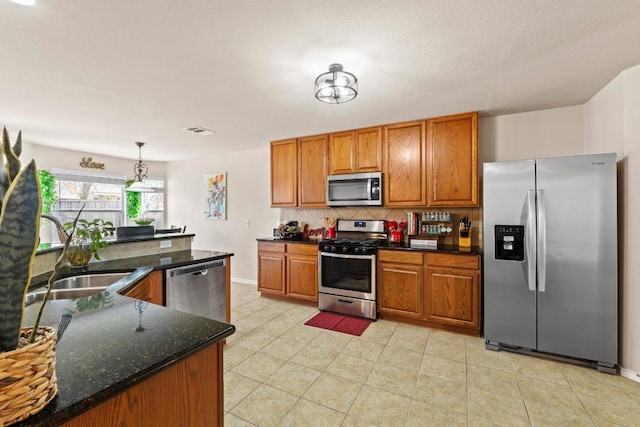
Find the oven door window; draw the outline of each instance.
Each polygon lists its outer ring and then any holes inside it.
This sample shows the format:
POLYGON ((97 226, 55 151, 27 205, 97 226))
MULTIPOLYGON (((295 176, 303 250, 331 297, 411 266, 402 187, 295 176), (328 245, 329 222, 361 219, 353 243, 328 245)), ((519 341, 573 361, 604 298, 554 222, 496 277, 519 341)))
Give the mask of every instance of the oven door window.
POLYGON ((366 257, 360 258, 350 257, 322 256, 321 263, 321 286, 325 288, 329 288, 366 293, 371 293, 372 289, 372 265, 373 261, 371 257, 366 257))

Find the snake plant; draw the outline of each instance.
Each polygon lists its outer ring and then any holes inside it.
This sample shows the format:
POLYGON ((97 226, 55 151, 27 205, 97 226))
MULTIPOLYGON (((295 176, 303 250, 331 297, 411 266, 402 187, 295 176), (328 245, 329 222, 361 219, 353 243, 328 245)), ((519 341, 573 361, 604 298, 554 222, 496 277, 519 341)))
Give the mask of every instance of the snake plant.
MULTIPOLYGON (((20 331, 25 307, 25 297, 31 281, 33 263, 39 243, 39 226, 42 206, 37 167, 33 159, 22 169, 19 157, 22 150, 21 131, 18 135, 15 144, 11 146, 6 127, 3 131, 1 148, 3 163, 0 167, 0 351, 10 351, 18 348, 20 331)), ((62 262, 64 250, 54 269, 53 278, 62 262)), ((29 342, 33 342, 35 333, 29 338, 29 342)), ((37 330, 37 322, 32 329, 37 330)))

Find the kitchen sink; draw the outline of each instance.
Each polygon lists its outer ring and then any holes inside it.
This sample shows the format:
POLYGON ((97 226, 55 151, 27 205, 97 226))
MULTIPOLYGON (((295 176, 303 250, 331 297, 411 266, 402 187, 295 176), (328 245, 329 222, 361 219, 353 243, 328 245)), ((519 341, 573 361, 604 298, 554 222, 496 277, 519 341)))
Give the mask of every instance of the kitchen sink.
POLYGON ((53 281, 52 290, 65 290, 70 289, 74 290, 86 288, 93 288, 100 287, 104 288, 129 275, 131 273, 107 273, 103 274, 89 274, 69 277, 53 281))
MULTIPOLYGON (((103 274, 90 274, 75 276, 57 280, 53 282, 51 291, 48 300, 72 299, 90 296, 98 293, 104 291, 107 287, 121 279, 128 276, 131 273, 107 273, 103 274)), ((25 299, 25 305, 29 305, 43 300, 46 294, 46 289, 43 287, 28 293, 25 299)))
MULTIPOLYGON (((105 290, 107 286, 101 287, 89 287, 77 289, 64 289, 58 290, 52 289, 49 295, 48 299, 51 300, 72 299, 91 296, 105 290)), ((25 305, 29 305, 43 300, 46 294, 46 290, 37 290, 27 294, 25 300, 25 305)))

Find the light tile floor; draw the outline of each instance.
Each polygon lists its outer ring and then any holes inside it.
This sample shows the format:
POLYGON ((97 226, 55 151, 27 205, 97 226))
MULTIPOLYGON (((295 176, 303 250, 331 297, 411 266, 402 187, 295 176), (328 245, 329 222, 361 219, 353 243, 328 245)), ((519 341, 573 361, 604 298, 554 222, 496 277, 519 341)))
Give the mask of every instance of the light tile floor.
POLYGON ((225 426, 573 426, 640 426, 640 384, 622 377, 600 373, 592 369, 516 354, 485 350, 483 339, 382 320, 372 323, 360 338, 303 325, 305 321, 317 313, 317 308, 261 297, 253 285, 233 283, 232 288, 232 322, 238 330, 227 341, 224 351, 225 426))

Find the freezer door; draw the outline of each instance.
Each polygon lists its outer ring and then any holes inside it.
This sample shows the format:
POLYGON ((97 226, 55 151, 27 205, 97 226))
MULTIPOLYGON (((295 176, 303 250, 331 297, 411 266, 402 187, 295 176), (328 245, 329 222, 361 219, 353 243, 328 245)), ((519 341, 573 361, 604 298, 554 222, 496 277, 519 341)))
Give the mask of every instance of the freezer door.
POLYGON ((484 229, 484 325, 485 339, 498 343, 527 348, 536 348, 535 241, 535 160, 530 160, 505 162, 485 163, 483 167, 484 229), (496 239, 496 226, 524 226, 524 261, 516 259, 510 260, 496 259, 496 241, 505 240, 500 236, 496 239))
POLYGON ((617 263, 616 154, 606 154, 545 159, 537 160, 537 192, 539 212, 538 253, 538 350, 558 354, 612 364, 618 363, 617 263))

